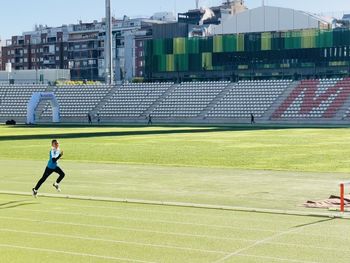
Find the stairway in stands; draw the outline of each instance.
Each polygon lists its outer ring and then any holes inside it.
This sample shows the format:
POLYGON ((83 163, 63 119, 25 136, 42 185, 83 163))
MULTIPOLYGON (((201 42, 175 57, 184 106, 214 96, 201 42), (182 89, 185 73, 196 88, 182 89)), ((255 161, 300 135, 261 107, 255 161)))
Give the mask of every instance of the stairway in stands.
POLYGON ((234 83, 229 83, 229 85, 227 85, 225 89, 220 92, 217 97, 215 97, 199 115, 198 118, 201 119, 206 119, 208 115, 208 114, 219 102, 220 101, 234 88, 236 84, 234 83))
POLYGON ((179 84, 175 84, 171 86, 159 97, 159 98, 152 103, 152 105, 145 110, 142 114, 142 116, 149 116, 159 105, 163 100, 167 97, 177 88, 178 88, 179 84))
POLYGON ((261 119, 265 113, 273 104, 288 88, 292 82, 291 80, 265 80, 263 81, 241 81, 232 86, 232 87, 206 114, 206 118, 214 122, 224 121, 233 123, 250 121, 250 115, 253 114, 257 120, 261 119))
POLYGON ((296 81, 292 82, 276 100, 271 106, 263 115, 261 119, 261 121, 269 121, 272 119, 272 115, 280 106, 290 95, 296 87, 300 85, 300 83, 299 81, 296 81))

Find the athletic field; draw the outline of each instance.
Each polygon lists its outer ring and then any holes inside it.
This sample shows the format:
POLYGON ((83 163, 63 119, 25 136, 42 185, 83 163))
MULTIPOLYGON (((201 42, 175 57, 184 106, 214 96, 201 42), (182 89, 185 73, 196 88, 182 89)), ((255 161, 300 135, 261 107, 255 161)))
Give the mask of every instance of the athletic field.
POLYGON ((331 217, 339 213, 325 210, 305 209, 302 205, 305 201, 325 199, 332 194, 338 194, 338 183, 343 180, 350 181, 350 130, 346 128, 330 128, 252 127, 248 126, 220 127, 130 127, 43 126, 32 128, 20 126, 12 127, 0 126, 0 262, 207 262, 264 262, 294 262, 309 263, 350 262, 350 220, 331 217), (31 189, 41 176, 47 163, 52 138, 59 138, 65 157, 59 162, 67 175, 61 186, 63 193, 56 193, 51 185, 57 177, 53 174, 40 190, 38 200, 31 197, 31 189))

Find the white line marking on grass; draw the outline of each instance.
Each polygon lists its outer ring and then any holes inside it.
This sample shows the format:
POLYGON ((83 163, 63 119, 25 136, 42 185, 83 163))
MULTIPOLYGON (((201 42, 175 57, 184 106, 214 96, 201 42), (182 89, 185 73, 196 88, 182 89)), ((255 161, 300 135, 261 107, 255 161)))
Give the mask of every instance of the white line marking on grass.
POLYGON ((291 246, 303 248, 313 249, 328 250, 333 251, 337 251, 342 253, 346 252, 350 253, 350 251, 346 251, 343 249, 319 246, 307 245, 297 244, 293 243, 281 242, 266 242, 266 244, 276 245, 285 246, 291 246))
POLYGON ((139 246, 146 247, 163 248, 167 249, 180 250, 192 251, 204 253, 224 254, 228 254, 228 252, 222 251, 212 250, 183 247, 178 246, 166 245, 153 244, 138 242, 116 240, 97 238, 93 238, 73 235, 57 234, 55 234, 43 232, 23 231, 19 230, 5 229, 1 228, 0 231, 3 232, 21 233, 23 234, 38 235, 67 238, 94 241, 99 241, 109 243, 122 244, 139 246))
MULTIPOLYGON (((34 222, 44 224, 42 223, 57 225, 65 225, 86 227, 93 228, 101 228, 119 230, 124 230, 134 232, 141 232, 146 233, 161 234, 179 236, 191 237, 200 238, 204 238, 222 240, 250 242, 259 241, 252 239, 247 239, 233 238, 212 236, 208 235, 199 235, 182 233, 174 232, 168 232, 149 230, 140 229, 132 228, 128 228, 108 226, 96 225, 76 223, 72 223, 56 221, 48 221, 44 220, 44 221, 39 220, 22 218, 12 217, 6 217, 0 216, 0 219, 5 219, 17 221, 34 222)), ((266 242, 266 244, 278 245, 287 246, 296 246, 300 247, 318 249, 335 251, 344 252, 344 249, 341 249, 321 246, 303 245, 293 243, 279 242, 266 242)), ((320 237, 324 237, 324 235, 316 235, 310 234, 312 236, 320 237)), ((341 237, 337 236, 333 235, 336 237, 343 238, 341 237)), ((305 235, 309 236, 309 234, 304 234, 305 235)), ((296 234, 299 232, 293 232, 296 234)))
MULTIPOLYGON (((160 188, 138 189, 123 188, 119 190, 122 191, 126 192, 147 193, 156 193, 154 192, 178 195, 183 196, 203 195, 204 193, 206 196, 217 197, 225 197, 232 196, 232 193, 223 194, 217 193, 210 193, 202 191, 182 191, 167 189, 165 190, 160 188)), ((85 189, 90 189, 93 187, 89 185, 84 185, 84 183, 81 184, 69 185, 64 186, 66 187, 64 188, 70 189, 74 189, 78 188, 85 189)), ((10 180, 4 181, 1 182, 8 183, 23 184, 27 185, 30 184, 26 182, 8 181, 10 180)), ((264 200, 269 201, 277 199, 275 197, 269 198, 264 197, 266 198, 256 197, 260 200, 264 200)), ((282 201, 290 201, 290 199, 279 196, 278 199, 282 201)), ((106 186, 100 185, 96 185, 92 188, 97 188, 106 189, 106 186)), ((137 186, 135 185, 126 185, 129 186, 137 186)), ((241 194, 240 198, 244 198, 241 194)), ((107 183, 106 183, 106 185, 111 185, 107 183)))
POLYGON ((275 233, 279 231, 275 230, 256 228, 249 228, 239 227, 227 226, 215 225, 195 223, 188 222, 174 221, 163 220, 145 219, 129 217, 110 216, 104 215, 97 215, 81 213, 68 212, 56 211, 41 210, 37 209, 32 209, 20 208, 16 207, 12 209, 14 209, 18 211, 23 211, 43 213, 53 214, 70 215, 80 216, 84 217, 105 218, 121 220, 126 220, 140 222, 138 221, 147 222, 158 223, 184 225, 196 226, 212 228, 226 229, 237 230, 251 231, 258 232, 266 232, 275 233))
MULTIPOLYGON (((103 206, 81 205, 77 205, 68 203, 70 204, 65 204, 62 206, 67 207, 78 207, 85 208, 108 209, 121 211, 125 211, 125 210, 129 211, 153 213, 157 213, 173 215, 189 216, 193 217, 194 216, 203 218, 202 217, 218 219, 226 218, 227 220, 228 215, 210 215, 198 213, 179 212, 165 211, 160 211, 158 207, 158 209, 151 209, 133 208, 123 207, 103 206)), ((230 211, 223 211, 221 212, 231 213, 235 213, 233 217, 230 217, 231 223, 235 221, 240 221, 244 220, 245 222, 249 221, 254 222, 260 222, 273 223, 277 222, 275 220, 271 220, 261 219, 261 220, 253 218, 248 214, 246 212, 242 212, 238 218, 236 214, 240 212, 230 211), (245 216, 240 216, 243 215, 245 216)), ((289 223, 290 223, 289 217, 288 220, 282 222, 289 223)), ((278 222, 281 222, 280 218, 278 222)))
MULTIPOLYGON (((180 212, 166 211, 162 211, 158 210, 161 208, 155 209, 130 208, 123 206, 124 207, 104 206, 82 205, 70 204, 67 203, 62 206, 67 207, 74 207, 89 208, 106 209, 122 211, 126 211, 124 210, 130 211, 141 212, 139 211, 150 213, 157 213, 173 215, 191 216, 204 217, 202 216, 218 219, 227 218, 227 215, 211 215, 196 213, 180 212)), ((234 217, 231 217, 230 220, 235 221, 240 220, 238 221, 245 220, 243 221, 262 222, 273 223, 277 222, 275 220, 271 220, 261 219, 261 220, 253 218, 248 214, 245 212, 227 211, 223 210, 222 212, 232 213, 232 212, 236 213, 240 213, 240 217, 238 218, 237 219, 237 214, 234 214, 234 217), (242 218, 241 216, 244 212, 244 216, 242 218)), ((0 196, 0 200, 6 200, 1 198, 0 196)), ((288 219, 287 222, 290 222, 290 219, 288 219)), ((132 205, 136 205, 138 204, 134 204, 132 205)), ((125 204, 120 204, 123 205, 125 204)), ((198 208, 193 208, 196 209, 198 208)))
MULTIPOLYGON (((214 263, 220 263, 226 261, 226 260, 238 255, 239 255, 243 252, 255 247, 269 242, 269 241, 279 237, 285 235, 295 232, 296 232, 309 226, 310 225, 306 225, 296 228, 292 228, 286 231, 283 231, 274 235, 271 236, 255 242, 252 244, 248 246, 237 250, 220 259, 213 262, 214 263)), ((316 223, 320 221, 315 222, 316 223)))
POLYGON ((313 237, 332 238, 347 240, 349 240, 349 237, 347 235, 343 235, 343 237, 341 234, 335 235, 337 234, 328 234, 328 232, 325 236, 325 234, 321 235, 323 234, 306 233, 294 232, 291 234, 301 236, 313 237))
MULTIPOLYGON (((58 198, 62 198, 78 200, 96 201, 100 201, 122 203, 127 203, 145 205, 159 205, 173 207, 196 208, 206 209, 221 210, 241 212, 249 212, 271 214, 281 215, 300 216, 313 217, 336 218, 346 218, 350 219, 350 215, 339 213, 321 213, 298 211, 287 210, 269 209, 253 208, 243 207, 239 207, 220 205, 199 204, 193 203, 174 202, 154 201, 148 200, 128 199, 114 198, 104 197, 100 197, 69 195, 47 194, 40 194, 39 196, 45 197, 58 198)), ((0 194, 13 195, 27 196, 31 196, 32 194, 27 192, 9 191, 0 191, 0 194)))
POLYGON ((342 234, 331 234, 327 233, 325 236, 325 234, 321 235, 323 234, 308 233, 308 232, 305 233, 297 232, 292 233, 295 235, 302 236, 306 236, 321 237, 325 238, 329 237, 333 237, 333 238, 349 240, 349 236, 347 235, 341 235, 345 232, 342 232, 342 234))
POLYGON ((262 256, 246 254, 239 254, 239 256, 255 258, 262 259, 276 260, 281 261, 287 262, 304 263, 318 263, 320 262, 310 261, 299 260, 283 258, 267 256, 262 256))
POLYGON ((87 224, 77 223, 73 223, 57 221, 42 220, 28 219, 24 218, 10 217, 0 216, 0 219, 5 219, 17 221, 21 221, 30 222, 51 224, 58 225, 64 225, 84 227, 95 228, 100 228, 118 230, 122 230, 134 232, 141 232, 146 233, 159 234, 179 236, 199 238, 205 238, 223 240, 236 241, 251 242, 256 241, 258 240, 252 239, 245 239, 235 238, 221 237, 206 235, 189 234, 177 232, 168 232, 151 230, 132 228, 119 227, 100 225, 87 224))
POLYGON ((134 259, 122 258, 118 257, 106 256, 92 254, 75 252, 64 251, 51 249, 22 246, 7 244, 0 243, 0 247, 10 248, 15 249, 21 249, 28 250, 45 252, 63 254, 76 256, 87 257, 91 257, 103 259, 107 260, 120 261, 136 262, 141 263, 155 263, 157 262, 138 260, 134 259))
POLYGON ((212 263, 220 263, 225 261, 235 256, 239 255, 243 252, 248 250, 259 245, 266 243, 271 240, 278 237, 293 231, 296 229, 292 229, 292 230, 281 232, 277 234, 266 238, 261 240, 259 240, 250 245, 243 248, 237 250, 217 260, 212 263))

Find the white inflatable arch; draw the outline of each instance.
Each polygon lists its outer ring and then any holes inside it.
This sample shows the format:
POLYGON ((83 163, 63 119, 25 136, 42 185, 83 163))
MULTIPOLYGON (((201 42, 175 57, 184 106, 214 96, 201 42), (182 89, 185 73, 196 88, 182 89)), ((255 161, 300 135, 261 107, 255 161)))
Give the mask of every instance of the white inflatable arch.
POLYGON ((54 123, 59 123, 60 121, 60 110, 58 102, 53 92, 37 92, 32 94, 32 96, 27 105, 27 124, 34 124, 36 123, 36 119, 35 112, 37 108, 41 101, 48 100, 50 101, 52 108, 52 112, 53 114, 52 119, 54 123))

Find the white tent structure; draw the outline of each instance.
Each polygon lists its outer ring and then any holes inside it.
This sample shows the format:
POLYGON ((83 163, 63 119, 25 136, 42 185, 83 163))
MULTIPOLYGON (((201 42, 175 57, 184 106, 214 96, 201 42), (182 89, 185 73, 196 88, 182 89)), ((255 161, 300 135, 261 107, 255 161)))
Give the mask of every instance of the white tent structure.
POLYGON ((308 29, 328 29, 332 27, 333 18, 322 17, 317 15, 302 11, 286 8, 267 6, 263 6, 256 8, 247 10, 234 15, 228 13, 224 13, 221 19, 221 25, 211 25, 209 30, 212 35, 233 34, 257 32, 280 31, 308 29))
POLYGON ((32 94, 32 96, 27 105, 27 124, 34 124, 36 123, 36 119, 35 112, 37 108, 41 101, 45 101, 46 100, 50 101, 52 109, 53 114, 52 119, 54 123, 59 123, 60 121, 60 111, 59 104, 53 92, 37 92, 32 94))

